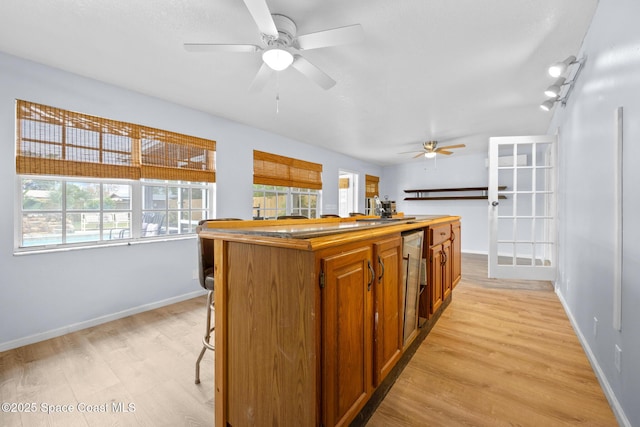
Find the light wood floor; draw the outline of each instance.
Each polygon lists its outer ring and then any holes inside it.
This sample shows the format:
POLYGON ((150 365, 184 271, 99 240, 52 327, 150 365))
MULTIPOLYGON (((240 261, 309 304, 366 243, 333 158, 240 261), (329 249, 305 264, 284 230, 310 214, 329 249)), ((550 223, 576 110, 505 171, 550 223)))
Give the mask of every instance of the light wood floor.
POLYGON ((368 423, 367 427, 396 426, 618 426, 613 413, 565 313, 549 282, 498 280, 487 279, 486 256, 463 254, 463 278, 454 290, 452 302, 422 344, 368 423))
POLYGON ((0 402, 37 403, 38 413, 0 413, 0 426, 145 426, 213 426, 214 402, 213 353, 208 350, 202 362, 200 385, 194 385, 195 363, 204 331, 206 298, 202 297, 136 315, 39 343, 0 353, 0 402), (54 405, 72 404, 74 413, 43 414, 42 403, 54 405), (92 406, 106 405, 108 412, 79 412, 83 404, 92 406), (133 403, 135 412, 115 412, 111 403, 123 403, 124 408, 133 403))
MULTIPOLYGON (((453 301, 419 349, 369 422, 368 426, 545 426, 568 425, 613 426, 617 424, 583 351, 549 283, 486 280, 486 256, 463 255, 463 281, 455 288, 453 301)), ((194 385, 194 363, 199 351, 204 319, 205 298, 198 298, 0 354, 0 402, 36 403, 36 413, 0 413, 0 426, 213 426, 213 354, 208 351, 203 361, 200 385, 194 385), (72 405, 74 412, 42 413, 43 405, 72 405), (114 412, 114 404, 133 405, 134 412, 114 412), (79 412, 84 406, 108 412, 79 412)))

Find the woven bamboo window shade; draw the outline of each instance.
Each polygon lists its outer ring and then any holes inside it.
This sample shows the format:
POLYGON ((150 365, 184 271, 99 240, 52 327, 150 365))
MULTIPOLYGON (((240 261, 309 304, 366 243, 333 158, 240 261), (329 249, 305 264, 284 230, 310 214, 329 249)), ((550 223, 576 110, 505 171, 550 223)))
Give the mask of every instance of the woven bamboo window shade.
POLYGON ((254 150, 254 184, 281 186, 314 189, 322 189, 322 165, 310 162, 254 150))
POLYGON ((347 189, 349 188, 350 180, 348 177, 343 177, 345 178, 339 178, 339 189, 347 189))
POLYGON ((365 175, 365 197, 373 197, 379 194, 379 187, 378 189, 379 181, 379 177, 374 176, 370 175, 365 175))
POLYGON ((215 182, 215 141, 180 134, 138 125, 88 115, 30 102, 18 100, 16 114, 17 122, 16 173, 23 174, 52 175, 133 179, 147 178, 199 182, 215 182))

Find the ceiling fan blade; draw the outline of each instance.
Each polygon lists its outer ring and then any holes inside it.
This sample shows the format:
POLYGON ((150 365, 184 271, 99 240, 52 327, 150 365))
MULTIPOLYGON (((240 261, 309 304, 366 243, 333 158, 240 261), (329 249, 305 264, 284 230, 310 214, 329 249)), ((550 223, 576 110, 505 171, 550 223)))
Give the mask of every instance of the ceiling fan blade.
POLYGON ((321 70, 310 62, 300 55, 295 54, 292 66, 296 69, 301 73, 324 89, 327 90, 333 87, 337 82, 334 80, 321 70))
POLYGON ((437 154, 439 154, 450 155, 454 153, 452 151, 442 150, 435 150, 437 154))
POLYGON ((425 153, 423 152, 418 154, 414 156, 413 157, 413 158, 417 158, 423 156, 424 156, 425 153))
POLYGON ((439 149, 446 149, 463 148, 467 146, 464 144, 458 144, 456 145, 452 145, 440 147, 437 148, 439 149))
POLYGON ((422 151, 412 150, 414 151, 400 152, 396 154, 405 154, 420 153, 424 153, 424 151, 422 151))
POLYGON ((257 92, 263 89, 272 74, 273 70, 269 67, 263 62, 249 88, 249 92, 257 92))
POLYGON ((185 50, 192 52, 221 52, 244 53, 253 53, 262 50, 259 46, 255 45, 245 44, 221 44, 199 43, 185 43, 184 46, 185 50))
POLYGON ((267 35, 277 38, 278 36, 278 31, 271 15, 271 13, 265 0, 243 0, 252 17, 256 23, 260 32, 267 35))
POLYGON ((360 24, 356 24, 348 26, 301 35, 297 37, 297 43, 300 50, 306 50, 346 44, 359 42, 364 39, 364 32, 360 24))

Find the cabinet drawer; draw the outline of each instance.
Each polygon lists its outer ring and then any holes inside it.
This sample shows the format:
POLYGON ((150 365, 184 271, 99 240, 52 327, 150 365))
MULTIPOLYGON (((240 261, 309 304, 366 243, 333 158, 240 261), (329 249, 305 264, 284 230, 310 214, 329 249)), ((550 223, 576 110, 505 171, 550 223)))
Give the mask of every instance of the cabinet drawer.
POLYGON ((450 239, 451 231, 450 223, 443 225, 437 226, 430 228, 430 246, 436 245, 450 239))

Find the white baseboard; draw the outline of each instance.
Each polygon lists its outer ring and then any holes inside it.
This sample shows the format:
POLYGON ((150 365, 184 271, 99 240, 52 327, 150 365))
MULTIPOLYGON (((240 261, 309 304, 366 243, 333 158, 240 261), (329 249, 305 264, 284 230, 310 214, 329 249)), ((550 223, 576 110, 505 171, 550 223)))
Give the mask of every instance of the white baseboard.
POLYGON ((0 344, 0 352, 9 350, 38 342, 53 338, 115 320, 129 316, 194 298, 206 294, 205 290, 199 290, 193 292, 151 303, 142 305, 118 312, 102 316, 85 321, 76 323, 51 330, 6 342, 0 344))
POLYGON ((598 361, 584 336, 579 328, 575 319, 570 311, 562 293, 559 293, 556 286, 556 293, 567 315, 578 338, 591 364, 603 390, 611 406, 619 424, 624 427, 632 427, 632 426, 613 391, 598 361))

